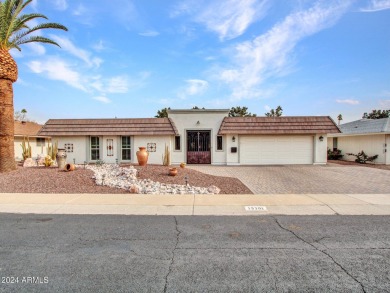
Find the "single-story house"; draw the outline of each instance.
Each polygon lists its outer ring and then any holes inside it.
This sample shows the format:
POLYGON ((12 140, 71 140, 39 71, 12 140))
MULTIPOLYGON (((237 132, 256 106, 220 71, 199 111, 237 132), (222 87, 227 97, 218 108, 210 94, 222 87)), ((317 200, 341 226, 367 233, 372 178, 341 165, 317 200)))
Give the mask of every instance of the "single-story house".
POLYGON ((22 150, 22 146, 23 141, 28 142, 31 147, 32 158, 36 158, 39 154, 46 154, 46 148, 47 142, 49 138, 46 136, 38 134, 43 126, 34 122, 22 121, 14 121, 14 146, 15 160, 18 161, 23 160, 22 150))
POLYGON ((69 161, 75 159, 76 163, 103 161, 107 163, 123 162, 137 163, 136 152, 139 147, 146 147, 149 153, 148 163, 161 165, 166 146, 170 152, 172 164, 179 164, 183 162, 189 164, 244 165, 277 164, 326 164, 327 158, 327 133, 339 133, 338 127, 330 117, 228 117, 229 109, 192 109, 190 110, 168 110, 168 118, 98 119, 49 119, 38 134, 52 137, 53 141, 58 141, 59 148, 63 148, 67 151, 69 161))
POLYGON ((343 159, 352 161, 356 159, 355 157, 346 155, 348 153, 352 153, 356 154, 363 150, 368 156, 378 155, 378 157, 373 163, 382 164, 390 165, 390 153, 387 151, 390 145, 390 118, 383 118, 381 119, 362 119, 340 125, 341 133, 332 133, 328 135, 328 148, 341 150, 343 155, 343 159))

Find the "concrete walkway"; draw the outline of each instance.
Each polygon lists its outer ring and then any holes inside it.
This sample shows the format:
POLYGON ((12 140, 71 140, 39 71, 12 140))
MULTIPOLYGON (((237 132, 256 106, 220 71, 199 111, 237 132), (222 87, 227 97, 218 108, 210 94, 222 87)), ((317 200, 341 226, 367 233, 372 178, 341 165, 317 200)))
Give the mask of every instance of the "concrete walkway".
POLYGON ((272 194, 250 195, 143 195, 121 194, 9 194, 1 193, 0 198, 0 213, 67 214, 110 214, 133 215, 265 215, 272 214, 295 215, 390 215, 390 194, 272 194))
POLYGON ((201 165, 188 165, 189 168, 208 174, 218 176, 233 177, 237 178, 251 190, 255 194, 390 194, 390 171, 358 166, 347 166, 332 164, 326 165, 303 165, 257 166, 223 166, 201 165))

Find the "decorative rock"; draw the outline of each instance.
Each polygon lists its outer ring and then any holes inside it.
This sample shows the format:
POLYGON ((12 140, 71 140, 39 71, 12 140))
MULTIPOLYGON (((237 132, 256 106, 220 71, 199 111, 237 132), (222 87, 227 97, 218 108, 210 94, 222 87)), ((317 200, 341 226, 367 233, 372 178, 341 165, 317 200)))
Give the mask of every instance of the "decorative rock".
POLYGON ((208 187, 207 191, 214 194, 218 194, 220 193, 220 189, 217 187, 213 185, 209 187, 208 187))
POLYGON ((97 185, 102 185, 104 180, 104 185, 106 186, 128 190, 130 193, 147 194, 211 194, 215 193, 216 194, 220 192, 219 188, 214 186, 210 186, 209 189, 205 188, 182 185, 174 184, 167 184, 153 181, 149 179, 145 179, 139 180, 137 177, 137 170, 132 166, 128 168, 121 167, 116 164, 106 164, 101 166, 91 165, 87 165, 86 169, 91 169, 94 173, 93 177, 97 185))
POLYGON ((133 185, 130 186, 129 191, 131 193, 135 193, 133 194, 137 193, 136 194, 140 193, 140 190, 138 186, 133 184, 133 185))
POLYGON ((36 166, 36 162, 31 158, 26 158, 28 159, 24 160, 23 167, 34 167, 36 166))

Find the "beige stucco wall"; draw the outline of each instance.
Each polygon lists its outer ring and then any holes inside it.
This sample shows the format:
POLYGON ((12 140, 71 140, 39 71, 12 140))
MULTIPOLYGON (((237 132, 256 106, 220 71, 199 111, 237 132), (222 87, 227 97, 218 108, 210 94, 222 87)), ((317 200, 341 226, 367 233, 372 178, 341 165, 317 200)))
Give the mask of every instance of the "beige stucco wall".
MULTIPOLYGON (((36 156, 42 154, 46 155, 47 153, 47 138, 45 141, 45 145, 43 146, 38 146, 37 144, 37 140, 34 136, 29 138, 29 143, 31 147, 32 158, 35 159, 38 157, 36 156)), ((14 148, 15 160, 18 161, 23 160, 21 143, 22 145, 23 141, 23 137, 15 137, 14 140, 14 148)), ((27 139, 26 141, 26 146, 27 144, 27 139)))
POLYGON ((234 134, 236 135, 226 135, 226 140, 225 138, 226 144, 226 164, 229 165, 238 165, 239 163, 239 139, 240 139, 238 134, 234 134), (237 152, 236 153, 232 153, 231 150, 232 147, 236 147, 237 148, 237 152), (233 143, 233 136, 235 141, 233 143))
POLYGON ((73 159, 75 159, 76 164, 83 164, 84 162, 89 160, 87 156, 87 150, 88 138, 84 136, 79 136, 77 137, 53 137, 52 139, 52 143, 54 143, 58 140, 58 148, 61 149, 65 148, 65 144, 73 144, 73 152, 67 152, 67 160, 66 158, 67 163, 74 163, 73 159))
POLYGON ((202 111, 188 111, 183 113, 169 112, 169 118, 172 118, 181 137, 181 151, 176 151, 172 150, 172 164, 179 164, 182 162, 187 162, 186 153, 187 146, 186 135, 187 130, 209 130, 211 134, 211 164, 226 164, 227 159, 226 154, 227 138, 223 136, 224 149, 221 151, 216 151, 217 138, 218 132, 223 119, 228 116, 228 111, 220 112, 212 111, 208 112, 202 111))
POLYGON ((366 154, 370 156, 374 155, 378 155, 378 158, 373 162, 379 164, 390 164, 388 156, 386 150, 385 144, 387 144, 387 151, 389 150, 389 146, 390 140, 389 135, 381 134, 371 135, 339 136, 338 139, 338 150, 339 148, 344 156, 342 160, 347 160, 354 161, 356 157, 346 155, 346 153, 352 153, 356 154, 363 150, 366 154))
POLYGON ((136 153, 139 149, 139 147, 147 147, 147 143, 156 143, 156 152, 149 152, 148 164, 155 164, 162 165, 162 158, 165 152, 165 146, 167 145, 172 155, 172 147, 173 137, 169 136, 133 136, 132 161, 133 163, 137 163, 136 153))
POLYGON ((325 134, 318 134, 314 136, 314 161, 313 159, 314 164, 326 164, 327 162, 327 152, 328 142, 327 135, 325 134), (319 139, 322 135, 323 139, 322 141, 319 139))

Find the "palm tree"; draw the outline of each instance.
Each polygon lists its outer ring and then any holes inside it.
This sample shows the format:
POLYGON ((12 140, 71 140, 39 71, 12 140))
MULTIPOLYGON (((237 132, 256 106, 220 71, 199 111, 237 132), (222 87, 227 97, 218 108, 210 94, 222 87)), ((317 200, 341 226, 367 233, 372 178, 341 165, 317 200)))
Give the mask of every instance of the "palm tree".
POLYGON ((343 120, 342 114, 340 114, 337 116, 338 122, 339 127, 340 125, 341 120, 343 120))
POLYGON ((14 49, 21 51, 20 46, 27 43, 36 42, 53 44, 59 46, 56 42, 44 37, 30 34, 39 30, 46 29, 59 29, 67 31, 66 27, 60 24, 54 23, 44 23, 31 27, 27 25, 29 21, 40 18, 49 19, 44 15, 36 13, 22 14, 22 12, 32 0, 5 0, 0 2, 0 172, 6 172, 16 169, 14 157, 14 117, 13 94, 13 88, 12 84, 17 80, 18 76, 17 64, 9 53, 9 50, 14 49))

